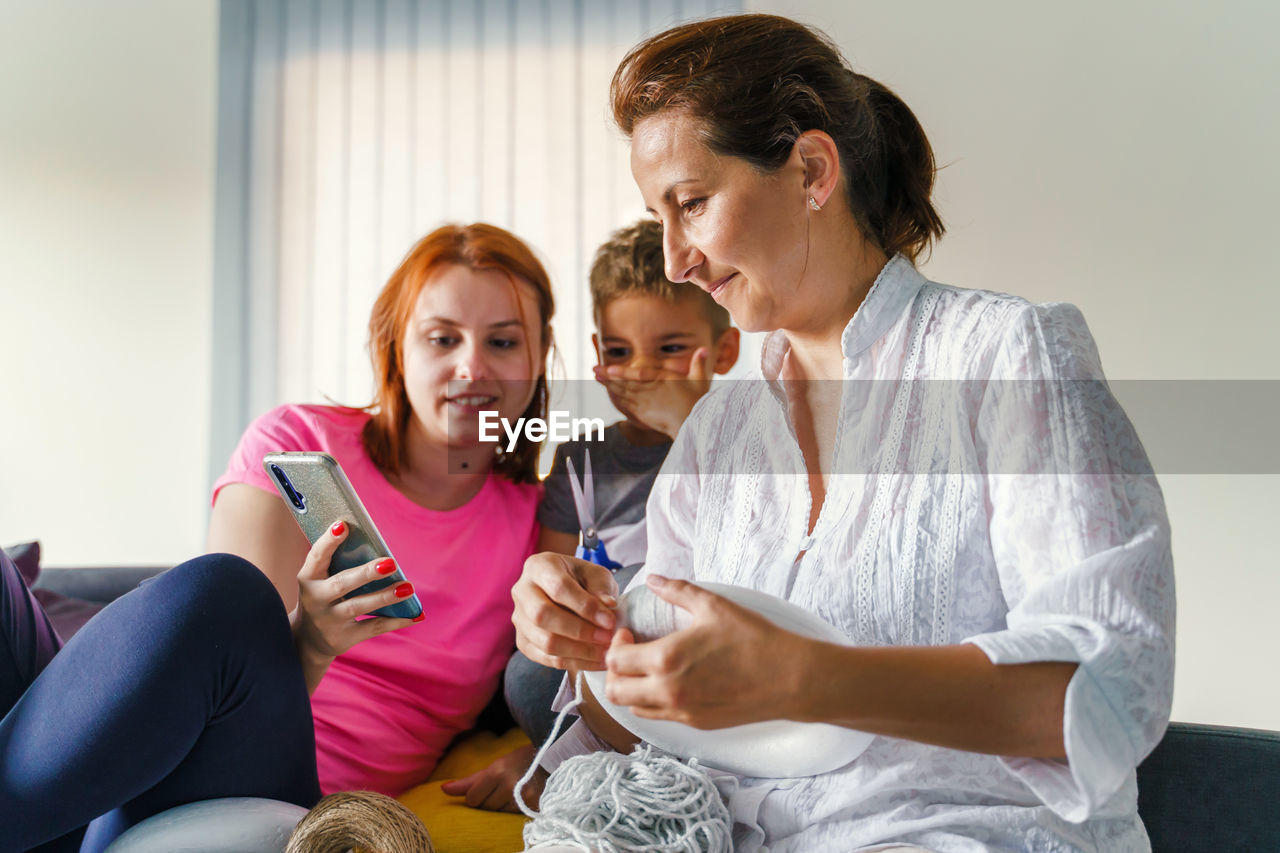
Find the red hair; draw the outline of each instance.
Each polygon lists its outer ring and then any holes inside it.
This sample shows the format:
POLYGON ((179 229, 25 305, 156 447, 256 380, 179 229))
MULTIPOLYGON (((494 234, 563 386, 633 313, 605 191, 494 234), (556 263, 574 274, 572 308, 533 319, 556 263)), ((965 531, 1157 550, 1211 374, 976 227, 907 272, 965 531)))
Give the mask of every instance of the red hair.
MULTIPOLYGON (((532 399, 522 416, 545 418, 548 395, 544 356, 549 349, 554 302, 549 276, 530 248, 512 233, 492 225, 479 223, 470 225, 447 224, 431 232, 414 245, 383 288, 374 305, 369 324, 369 347, 376 384, 374 400, 366 409, 372 414, 362 433, 364 448, 377 467, 387 473, 399 473, 408 464, 408 450, 405 438, 412 413, 405 387, 402 344, 420 292, 428 280, 445 266, 458 265, 474 270, 497 270, 508 274, 514 292, 519 281, 529 284, 535 292, 539 309, 538 325, 544 352, 535 358, 531 334, 527 334, 530 365, 543 361, 532 399)), ((499 442, 494 470, 515 482, 536 482, 539 446, 522 435, 515 449, 508 453, 499 442)), ((520 316, 521 324, 530 331, 530 319, 520 316)), ((517 310, 521 310, 517 293, 517 310)))

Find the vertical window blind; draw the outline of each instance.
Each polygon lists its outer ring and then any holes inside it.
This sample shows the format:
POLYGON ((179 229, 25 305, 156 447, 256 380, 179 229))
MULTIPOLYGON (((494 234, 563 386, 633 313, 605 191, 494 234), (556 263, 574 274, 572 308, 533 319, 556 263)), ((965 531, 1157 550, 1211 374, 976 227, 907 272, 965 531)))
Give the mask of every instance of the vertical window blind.
POLYGON ((486 221, 509 229, 532 245, 549 269, 558 299, 554 331, 564 374, 570 378, 590 377, 590 312, 585 279, 594 249, 614 229, 643 216, 643 206, 629 173, 626 143, 608 118, 607 93, 613 70, 630 45, 679 21, 736 11, 742 4, 712 0, 221 0, 215 271, 213 413, 211 472, 218 473, 250 419, 283 401, 329 401, 357 405, 369 403, 373 391, 365 339, 367 318, 377 292, 414 241, 441 223, 486 221))

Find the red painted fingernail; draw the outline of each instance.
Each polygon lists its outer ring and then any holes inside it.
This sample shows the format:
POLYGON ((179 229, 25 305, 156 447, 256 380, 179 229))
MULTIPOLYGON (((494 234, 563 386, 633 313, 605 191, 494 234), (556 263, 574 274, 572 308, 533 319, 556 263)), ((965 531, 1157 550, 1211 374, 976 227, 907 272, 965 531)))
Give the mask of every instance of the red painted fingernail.
POLYGON ((330 529, 331 533, 335 536, 342 536, 346 531, 346 525, 344 521, 339 520, 332 525, 330 529))
POLYGON ((396 568, 393 558, 384 558, 375 564, 375 569, 379 574, 384 575, 390 574, 394 572, 396 568))
POLYGON ((421 613, 415 617, 410 621, 417 623, 421 622, 425 620, 425 613, 421 613))
POLYGON ((406 582, 397 586, 394 591, 397 597, 404 598, 412 595, 414 591, 412 583, 406 582))

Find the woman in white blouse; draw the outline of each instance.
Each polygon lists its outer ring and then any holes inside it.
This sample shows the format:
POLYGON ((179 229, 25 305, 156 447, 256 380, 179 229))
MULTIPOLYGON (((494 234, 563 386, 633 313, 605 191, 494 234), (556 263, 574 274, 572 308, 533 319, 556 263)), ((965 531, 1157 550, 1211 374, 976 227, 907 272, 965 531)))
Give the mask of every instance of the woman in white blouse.
MULTIPOLYGON (((615 626, 613 585, 605 570, 558 554, 531 557, 513 594, 519 645, 531 658, 563 669, 607 670, 606 697, 644 717, 714 728, 772 719, 829 722, 878 735, 864 753, 840 770, 798 780, 743 779, 731 800, 737 850, 836 851, 917 848, 936 851, 1150 849, 1136 810, 1135 767, 1163 736, 1172 690, 1174 597, 1168 526, 1159 489, 1131 426, 1106 389, 1093 340, 1076 308, 932 283, 915 271, 914 260, 944 230, 929 198, 935 170, 930 146, 910 110, 881 84, 853 72, 825 37, 782 17, 746 15, 678 26, 633 48, 619 68, 611 88, 615 120, 631 138, 632 170, 648 210, 663 224, 668 278, 703 286, 747 330, 770 330, 761 364, 765 382, 741 382, 705 396, 682 429, 649 501, 647 582, 663 598, 691 612, 689 627, 643 644, 615 626), (752 587, 798 604, 845 632, 847 646, 807 640, 695 585, 702 580, 752 587)), ((581 715, 602 742, 624 750, 635 740, 589 699, 581 715)))

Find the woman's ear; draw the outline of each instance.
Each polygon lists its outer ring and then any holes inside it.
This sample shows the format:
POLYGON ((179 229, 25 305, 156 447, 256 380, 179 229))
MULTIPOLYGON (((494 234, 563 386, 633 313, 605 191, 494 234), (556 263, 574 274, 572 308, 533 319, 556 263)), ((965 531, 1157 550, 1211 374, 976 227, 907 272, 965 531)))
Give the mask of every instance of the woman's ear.
POLYGON ((711 360, 712 369, 715 374, 725 374, 736 364, 740 351, 740 332, 738 328, 731 326, 723 331, 716 342, 714 349, 714 356, 711 360))
POLYGON ((833 138, 823 130, 808 130, 799 136, 793 148, 793 156, 799 159, 803 177, 804 203, 808 204, 811 197, 818 209, 825 206, 839 184, 841 171, 838 148, 833 138))

